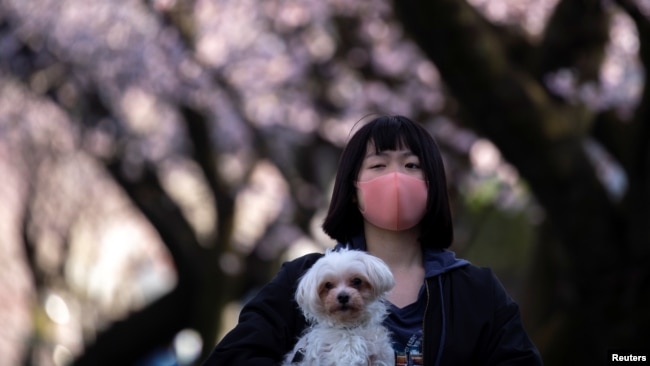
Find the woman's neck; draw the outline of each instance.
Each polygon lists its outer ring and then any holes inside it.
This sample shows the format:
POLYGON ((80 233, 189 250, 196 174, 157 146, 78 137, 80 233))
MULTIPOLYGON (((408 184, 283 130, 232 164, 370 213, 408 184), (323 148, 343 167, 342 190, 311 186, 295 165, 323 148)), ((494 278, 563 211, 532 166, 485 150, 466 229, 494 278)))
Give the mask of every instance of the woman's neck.
POLYGON ((395 286, 387 296, 387 300, 397 307, 402 308, 417 301, 418 297, 425 275, 422 250, 419 241, 420 229, 416 228, 404 231, 389 231, 381 229, 366 223, 365 232, 367 251, 383 260, 389 267, 395 278, 395 286))
POLYGON ((418 239, 420 235, 420 228, 416 227, 412 229, 401 231, 393 231, 381 229, 366 223, 365 228, 365 239, 368 252, 382 259, 392 270, 419 267, 423 266, 423 256, 420 243, 418 239))

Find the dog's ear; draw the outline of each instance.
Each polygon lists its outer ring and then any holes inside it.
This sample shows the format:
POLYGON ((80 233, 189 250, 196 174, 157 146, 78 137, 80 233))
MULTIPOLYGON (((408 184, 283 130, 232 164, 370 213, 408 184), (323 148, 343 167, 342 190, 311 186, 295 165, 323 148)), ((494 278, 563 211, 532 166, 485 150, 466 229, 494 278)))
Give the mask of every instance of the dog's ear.
POLYGON ((318 295, 317 295, 319 283, 318 282, 318 277, 315 273, 317 268, 312 267, 301 277, 295 294, 295 300, 302 310, 305 317, 308 321, 315 319, 315 308, 318 295))
POLYGON ((309 297, 308 291, 311 285, 306 282, 311 282, 307 272, 300 278, 299 283, 297 287, 295 295, 295 299, 299 306, 302 307, 306 306, 309 301, 307 298, 309 297))
POLYGON ((366 272, 369 280, 373 286, 373 288, 377 297, 381 296, 392 289, 395 284, 394 277, 388 266, 379 258, 368 254, 369 255, 364 255, 362 260, 366 268, 366 272))

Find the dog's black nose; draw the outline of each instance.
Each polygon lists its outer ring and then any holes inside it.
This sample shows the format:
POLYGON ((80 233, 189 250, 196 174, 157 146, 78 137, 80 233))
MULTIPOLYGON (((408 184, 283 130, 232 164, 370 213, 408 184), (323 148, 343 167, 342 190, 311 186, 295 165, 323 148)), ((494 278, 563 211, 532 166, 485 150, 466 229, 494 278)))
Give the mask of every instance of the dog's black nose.
POLYGON ((338 302, 342 304, 347 304, 349 301, 350 297, 348 294, 344 293, 340 294, 337 297, 338 302))

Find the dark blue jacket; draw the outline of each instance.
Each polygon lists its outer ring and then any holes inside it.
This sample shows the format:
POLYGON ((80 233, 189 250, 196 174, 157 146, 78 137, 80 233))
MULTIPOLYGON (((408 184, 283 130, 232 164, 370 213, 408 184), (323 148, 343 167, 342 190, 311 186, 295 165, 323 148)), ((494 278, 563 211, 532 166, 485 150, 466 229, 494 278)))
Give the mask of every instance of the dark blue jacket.
MULTIPOLYGON (((542 365, 540 355, 523 328, 518 307, 512 300, 491 270, 467 264, 426 279, 427 307, 423 323, 423 343, 424 365, 438 366, 451 365, 514 365, 531 366, 542 365)), ((272 281, 265 286, 241 311, 238 324, 215 348, 203 366, 263 366, 278 365, 306 327, 306 322, 293 298, 299 278, 322 254, 309 254, 285 264, 272 281)))

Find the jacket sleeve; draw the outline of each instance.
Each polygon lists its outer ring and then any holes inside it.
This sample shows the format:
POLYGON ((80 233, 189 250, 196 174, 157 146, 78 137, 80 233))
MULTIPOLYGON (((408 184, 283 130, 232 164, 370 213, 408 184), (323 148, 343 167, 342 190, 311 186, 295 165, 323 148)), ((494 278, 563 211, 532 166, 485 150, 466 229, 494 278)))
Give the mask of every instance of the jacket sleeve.
POLYGON ((235 365, 242 366, 267 366, 279 364, 286 353, 291 350, 294 344, 305 325, 305 321, 294 299, 294 295, 299 277, 321 256, 313 254, 284 264, 276 276, 266 285, 261 289, 259 293, 244 306, 240 314, 238 323, 217 345, 202 365, 207 366, 235 365))
POLYGON ((494 311, 490 329, 490 335, 486 341, 485 355, 486 365, 495 365, 504 366, 508 365, 535 366, 543 364, 539 352, 527 334, 523 326, 518 305, 513 301, 495 275, 490 270, 494 305, 494 311))

